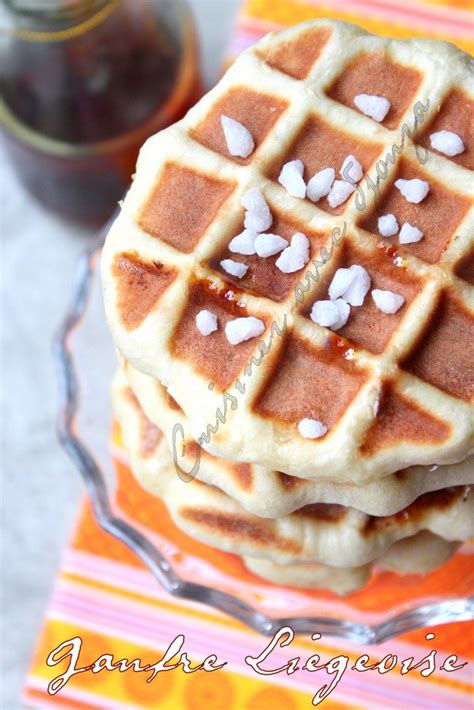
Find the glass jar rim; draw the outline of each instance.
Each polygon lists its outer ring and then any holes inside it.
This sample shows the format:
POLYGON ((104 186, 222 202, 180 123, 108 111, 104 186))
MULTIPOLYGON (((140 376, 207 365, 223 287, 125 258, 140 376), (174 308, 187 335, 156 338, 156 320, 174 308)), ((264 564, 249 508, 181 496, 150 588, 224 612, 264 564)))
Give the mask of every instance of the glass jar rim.
POLYGON ((124 0, 3 0, 11 21, 7 30, 15 39, 32 42, 53 42, 66 41, 83 34, 101 24, 124 0))
MULTIPOLYGON (((60 158, 73 158, 82 159, 94 154, 99 150, 104 153, 117 151, 132 140, 132 133, 93 143, 75 144, 49 137, 38 132, 24 123, 17 120, 3 98, 0 95, 0 132, 4 132, 15 140, 28 146, 34 150, 60 158)), ((176 113, 184 106, 195 88, 198 81, 198 75, 196 58, 197 54, 197 42, 192 19, 186 10, 187 6, 184 0, 174 0, 178 6, 181 22, 183 52, 181 57, 179 70, 175 84, 175 91, 166 103, 160 110, 160 123, 156 126, 156 115, 148 120, 151 135, 165 126, 176 113)), ((135 129, 137 137, 147 130, 145 123, 135 129)))

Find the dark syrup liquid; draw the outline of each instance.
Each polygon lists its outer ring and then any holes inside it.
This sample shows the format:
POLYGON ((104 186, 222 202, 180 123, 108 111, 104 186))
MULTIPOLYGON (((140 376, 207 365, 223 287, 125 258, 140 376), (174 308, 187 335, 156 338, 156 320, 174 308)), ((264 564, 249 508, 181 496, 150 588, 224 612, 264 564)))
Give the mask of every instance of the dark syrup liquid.
POLYGON ((85 32, 75 34, 65 41, 31 41, 20 39, 12 41, 1 71, 1 89, 7 117, 3 122, 7 146, 22 181, 33 195, 48 207, 67 218, 93 224, 103 223, 127 188, 134 170, 139 149, 148 136, 183 115, 196 97, 197 83, 194 39, 190 27, 187 36, 182 26, 171 28, 169 24, 162 23, 153 3, 124 1, 103 22, 85 32))

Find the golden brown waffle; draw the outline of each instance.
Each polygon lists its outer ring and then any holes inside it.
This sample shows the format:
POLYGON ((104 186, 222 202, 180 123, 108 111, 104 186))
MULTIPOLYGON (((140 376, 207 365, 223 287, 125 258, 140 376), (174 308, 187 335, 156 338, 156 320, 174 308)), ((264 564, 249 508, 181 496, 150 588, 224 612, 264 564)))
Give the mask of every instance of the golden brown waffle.
MULTIPOLYGON (((343 596, 362 588, 370 579, 373 563, 356 567, 342 568, 335 568, 328 565, 304 563, 284 565, 280 565, 268 560, 243 556, 243 563, 248 570, 255 575, 275 584, 307 589, 326 589, 343 596)), ((401 544, 397 542, 395 546, 401 544)))
POLYGON ((238 463, 215 457, 200 449, 192 437, 189 424, 183 411, 157 380, 134 369, 127 361, 122 361, 122 370, 133 392, 147 416, 165 435, 170 450, 174 451, 175 463, 184 478, 196 471, 196 478, 208 484, 216 486, 233 498, 249 512, 260 517, 278 518, 312 503, 331 503, 354 508, 371 515, 384 516, 399 512, 422 494, 442 488, 465 484, 474 484, 474 456, 456 464, 411 467, 361 486, 321 481, 312 481, 290 476, 252 464, 238 463))
POLYGON ((401 540, 393 545, 384 555, 374 563, 358 567, 336 568, 326 565, 310 563, 301 563, 281 565, 270 560, 258 558, 244 557, 244 563, 251 572, 267 580, 280 585, 310 589, 319 588, 329 589, 341 595, 345 595, 364 586, 369 579, 374 566, 401 574, 425 574, 444 564, 458 550, 459 544, 446 541, 428 532, 421 532, 414 536, 401 540))
POLYGON ((450 542, 465 540, 474 535, 474 491, 464 485, 422 495, 407 508, 393 516, 375 517, 339 505, 319 504, 307 506, 285 517, 269 520, 251 515, 221 490, 198 481, 183 482, 177 475, 164 436, 146 417, 137 400, 120 373, 114 383, 112 395, 115 414, 119 422, 126 447, 129 452, 132 471, 146 490, 162 498, 176 524, 189 535, 203 542, 233 553, 271 560, 279 564, 290 564, 300 562, 315 562, 338 567, 361 566, 381 557, 394 543, 423 531, 428 531, 450 542))
POLYGON ((473 447, 474 348, 473 243, 473 140, 469 123, 473 104, 472 59, 450 44, 427 40, 394 41, 369 35, 355 26, 333 21, 317 21, 265 38, 238 59, 219 84, 179 123, 151 138, 141 151, 135 180, 106 242, 102 264, 106 312, 116 345, 133 366, 163 382, 190 420, 193 437, 213 454, 297 476, 361 484, 409 466, 451 463, 467 458, 473 447), (310 262, 294 274, 282 273, 275 265, 277 257, 230 255, 227 244, 243 229, 242 196, 253 186, 261 189, 274 217, 270 231, 288 239, 302 231, 310 240, 310 262), (361 264, 371 276, 372 287, 402 294, 406 303, 392 316, 378 310, 369 295, 337 334, 308 318, 313 302, 327 298, 328 286, 338 267, 361 264), (338 169, 350 153, 359 161, 365 174, 356 193, 334 210, 325 197, 317 203, 293 197, 276 181, 282 166, 293 158, 303 160, 305 181, 326 165, 338 169), (247 159, 230 156, 219 122, 222 114, 238 120, 252 133, 256 148, 247 159), (382 238, 377 233, 377 217, 388 213, 423 230, 423 240, 401 246, 396 237, 382 238), (231 346, 223 328, 232 319, 254 315, 266 325, 263 335, 231 346), (433 130, 458 131, 467 149, 451 159, 425 147, 433 130), (387 97, 392 107, 381 124, 355 109, 352 98, 362 92, 387 97), (427 180, 430 192, 420 204, 407 202, 393 184, 398 178, 427 180), (299 435, 298 423, 305 418, 320 420, 329 429, 323 438, 308 440, 299 435), (219 329, 205 338, 196 330, 195 317, 204 308, 218 316, 219 329), (248 266, 247 274, 238 282, 221 269, 220 261, 230 256, 248 266))

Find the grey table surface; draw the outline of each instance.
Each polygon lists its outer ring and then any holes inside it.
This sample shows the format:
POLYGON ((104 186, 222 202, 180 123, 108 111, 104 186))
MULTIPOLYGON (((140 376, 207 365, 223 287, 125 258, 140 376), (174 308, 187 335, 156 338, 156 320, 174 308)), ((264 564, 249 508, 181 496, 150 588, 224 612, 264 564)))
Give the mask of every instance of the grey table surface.
MULTIPOLYGON (((1 707, 10 710, 21 708, 21 688, 67 538, 73 522, 82 486, 78 475, 56 441, 54 421, 57 403, 55 374, 51 353, 51 341, 71 292, 77 259, 90 242, 91 232, 65 223, 36 204, 20 185, 0 145, 0 174, 2 253, 1 305, 2 313, 1 346, 2 365, 1 370, 2 551, 1 565, 2 583, 2 619, 1 642, 2 664, 1 707)), ((190 0, 200 35, 204 78, 208 87, 215 81, 228 39, 239 0, 190 0)), ((101 349, 100 340, 92 346, 101 349)))

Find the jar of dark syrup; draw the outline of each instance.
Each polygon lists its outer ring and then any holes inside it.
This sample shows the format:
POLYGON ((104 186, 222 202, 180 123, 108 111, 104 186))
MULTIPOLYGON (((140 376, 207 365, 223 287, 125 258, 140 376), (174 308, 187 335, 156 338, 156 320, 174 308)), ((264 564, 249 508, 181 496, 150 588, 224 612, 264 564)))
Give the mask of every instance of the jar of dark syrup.
POLYGON ((106 220, 125 191, 133 173, 139 149, 147 137, 183 116, 198 96, 199 86, 195 33, 187 7, 181 0, 4 0, 0 40, 0 121, 7 147, 21 180, 30 192, 46 206, 67 218, 84 223, 98 224, 106 220))

